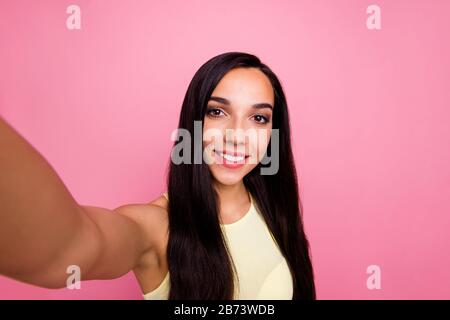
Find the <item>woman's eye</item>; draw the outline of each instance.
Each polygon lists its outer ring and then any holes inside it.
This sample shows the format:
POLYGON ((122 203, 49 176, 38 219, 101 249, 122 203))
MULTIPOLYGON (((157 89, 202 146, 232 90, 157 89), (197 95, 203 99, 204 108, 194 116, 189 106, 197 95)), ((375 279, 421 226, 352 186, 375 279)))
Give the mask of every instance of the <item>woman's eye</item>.
POLYGON ((265 124, 269 122, 269 118, 268 120, 265 116, 259 115, 255 115, 254 118, 256 121, 257 122, 263 124, 265 124))
MULTIPOLYGON (((222 114, 226 114, 220 109, 216 108, 209 108, 211 109, 207 109, 206 114, 212 117, 221 117, 222 114)), ((255 115, 253 117, 257 123, 262 124, 266 124, 270 122, 270 119, 262 115, 255 115)))
POLYGON ((221 115, 222 110, 216 108, 212 108, 208 110, 207 109, 207 114, 213 116, 213 117, 217 117, 221 115))

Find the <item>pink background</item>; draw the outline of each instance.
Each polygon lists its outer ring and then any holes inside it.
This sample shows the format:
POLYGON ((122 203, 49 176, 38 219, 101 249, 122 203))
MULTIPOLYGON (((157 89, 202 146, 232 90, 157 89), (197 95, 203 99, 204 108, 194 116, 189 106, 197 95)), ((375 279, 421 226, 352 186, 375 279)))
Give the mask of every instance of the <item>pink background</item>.
MULTIPOLYGON (((45 156, 80 203, 112 208, 123 204, 149 202, 164 190, 165 172, 171 145, 170 134, 176 127, 183 97, 189 82, 197 69, 212 56, 228 51, 244 51, 256 54, 278 74, 286 91, 293 129, 293 142, 304 208, 304 220, 311 243, 319 299, 450 299, 450 147, 450 34, 450 1, 246 1, 3 1, 0 6, 0 113, 45 156), (366 9, 371 3, 381 6, 382 30, 367 30, 366 9), (66 9, 71 3, 81 6, 81 30, 68 30, 66 9), (381 290, 368 290, 366 268, 373 263, 381 267, 381 290)), ((119 279, 83 282, 81 290, 47 290, 0 277, 0 299, 141 299, 141 293, 133 273, 119 279)))

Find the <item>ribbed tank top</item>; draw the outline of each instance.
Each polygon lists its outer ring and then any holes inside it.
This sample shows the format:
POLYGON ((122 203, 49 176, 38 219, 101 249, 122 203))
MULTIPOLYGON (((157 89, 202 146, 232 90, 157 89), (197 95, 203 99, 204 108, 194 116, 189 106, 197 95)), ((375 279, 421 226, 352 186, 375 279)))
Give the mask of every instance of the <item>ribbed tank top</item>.
MULTIPOLYGON (((293 293, 293 280, 286 260, 281 253, 272 234, 266 224, 263 217, 257 207, 250 193, 251 204, 249 209, 242 218, 233 223, 220 225, 225 237, 228 248, 235 264, 239 280, 238 284, 235 274, 235 290, 233 299, 237 300, 252 299, 259 300, 263 299, 270 300, 288 300, 292 299, 293 293)), ((144 300, 167 300, 169 295, 170 285, 170 275, 168 271, 166 276, 157 288, 143 295, 144 300)), ((165 191, 163 194, 168 200, 168 196, 165 191)))

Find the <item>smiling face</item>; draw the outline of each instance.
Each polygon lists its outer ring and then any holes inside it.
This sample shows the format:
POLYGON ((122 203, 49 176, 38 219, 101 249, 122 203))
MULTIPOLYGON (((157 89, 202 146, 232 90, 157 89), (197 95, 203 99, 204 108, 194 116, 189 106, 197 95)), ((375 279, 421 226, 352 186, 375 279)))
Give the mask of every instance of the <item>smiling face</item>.
POLYGON ((216 182, 226 185, 232 185, 241 181, 262 159, 269 143, 272 129, 272 116, 274 104, 274 90, 268 78, 258 68, 238 68, 228 71, 220 81, 212 93, 207 105, 206 113, 204 118, 203 135, 204 157, 216 182))

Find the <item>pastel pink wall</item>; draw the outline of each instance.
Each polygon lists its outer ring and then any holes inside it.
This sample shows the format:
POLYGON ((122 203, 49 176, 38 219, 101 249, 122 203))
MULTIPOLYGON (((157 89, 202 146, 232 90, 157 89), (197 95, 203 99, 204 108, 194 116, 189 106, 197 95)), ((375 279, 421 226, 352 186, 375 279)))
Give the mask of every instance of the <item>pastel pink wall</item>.
MULTIPOLYGON (((304 208, 304 220, 311 243, 319 299, 450 299, 450 89, 450 34, 450 1, 380 1, 111 1, 31 1, 0 1, 0 113, 46 157, 80 203, 113 208, 126 203, 148 202, 164 190, 165 171, 171 145, 170 134, 176 127, 181 104, 188 84, 197 69, 212 56, 228 51, 245 51, 256 54, 278 74, 286 90, 293 129, 293 139, 304 208), (81 7, 81 30, 68 30, 66 9, 71 3, 81 7), (368 30, 366 9, 371 3, 381 7, 381 30, 368 30), (381 269, 381 289, 368 290, 366 267, 377 264, 381 269)), ((83 282, 81 290, 47 290, 0 277, 0 299, 141 299, 141 293, 133 274, 124 277, 116 280, 83 282)))

